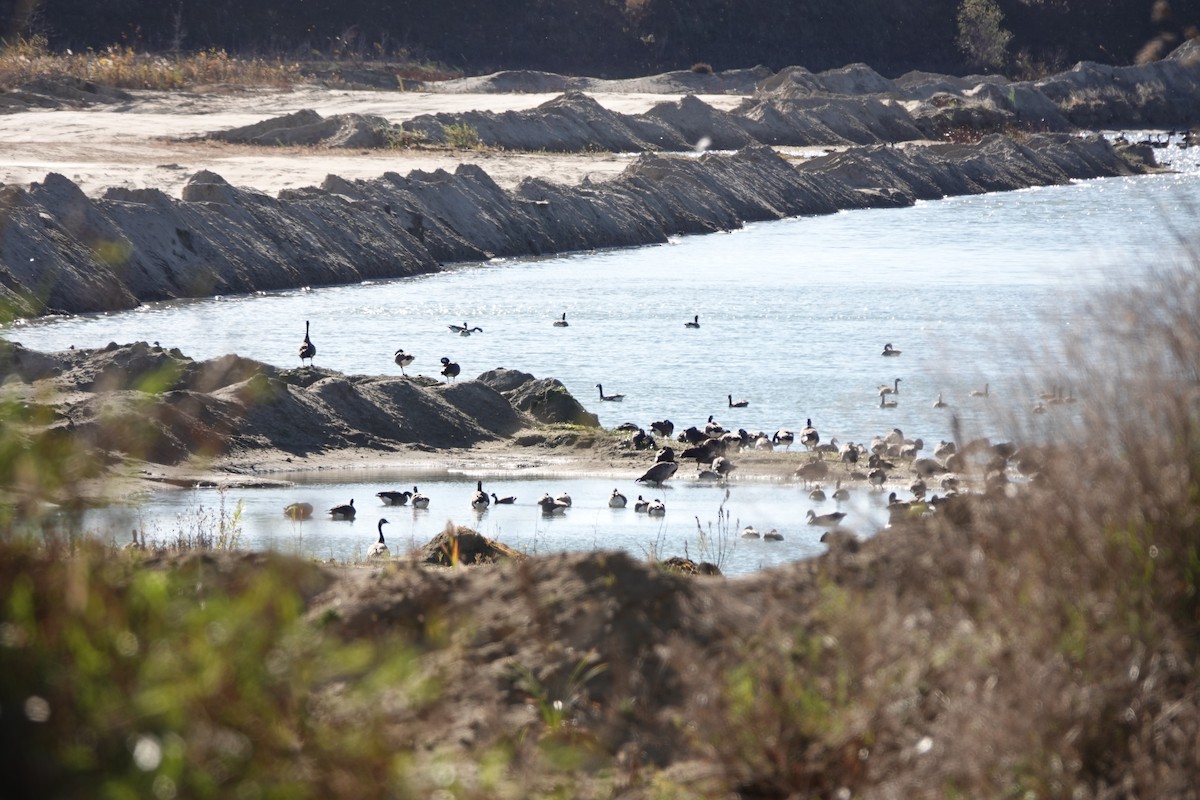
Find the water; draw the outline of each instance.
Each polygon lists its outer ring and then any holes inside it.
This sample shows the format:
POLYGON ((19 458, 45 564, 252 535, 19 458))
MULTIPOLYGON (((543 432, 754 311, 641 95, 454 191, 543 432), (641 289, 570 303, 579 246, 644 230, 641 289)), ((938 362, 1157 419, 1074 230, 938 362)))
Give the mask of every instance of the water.
MULTIPOLYGON (((19 323, 4 330, 5 336, 44 351, 155 339, 199 360, 233 352, 280 366, 295 366, 305 320, 311 320, 318 365, 351 374, 399 374, 391 355, 401 347, 417 356, 408 373, 437 377, 442 355, 461 363, 464 379, 500 365, 558 379, 607 425, 671 418, 679 430, 713 416, 728 428, 799 430, 810 418, 826 439, 862 441, 897 426, 929 442, 952 438, 951 414, 969 430, 1000 435, 994 408, 1032 406, 1031 384, 1065 328, 1087 323, 1076 312, 1081 298, 1120 279, 1137 283, 1165 263, 1183 262, 1178 236, 1191 232, 1200 202, 1200 165, 1195 151, 1172 151, 1176 174, 1079 182, 1074 185, 921 203, 909 209, 859 211, 752 225, 734 233, 680 238, 662 246, 464 265, 441 274, 394 281, 145 306, 132 312, 19 323), (877 387, 902 377, 897 408, 879 408, 877 387), (621 403, 600 402, 596 384, 626 397, 621 403), (484 331, 464 338, 447 327, 465 322, 484 331), (879 357, 887 341, 904 352, 898 359, 879 357), (728 408, 727 395, 750 400, 745 409, 728 408), (987 384, 988 401, 968 396, 987 384), (565 311, 570 327, 551 325, 565 311), (950 408, 931 407, 940 392, 950 408), (698 313, 700 329, 683 328, 698 313)), ((669 556, 695 540, 697 515, 705 525, 716 520, 723 490, 676 479, 662 491, 638 488, 630 475, 616 484, 627 494, 664 494, 670 510, 664 522, 604 507, 615 478, 516 478, 490 490, 519 495, 526 505, 489 511, 478 523, 482 532, 534 551, 618 546, 639 554, 666 541, 669 556), (544 491, 565 491, 582 501, 563 519, 543 520, 532 503, 544 491)), ((245 545, 289 548, 320 557, 350 558, 374 541, 375 490, 413 484, 411 477, 370 474, 344 486, 310 474, 290 490, 238 490, 227 501, 245 500, 245 545), (279 509, 303 493, 320 510, 356 497, 371 510, 353 524, 319 520, 282 530, 279 509)), ((814 530, 802 523, 811 504, 796 486, 734 482, 728 509, 742 523, 785 531, 786 542, 739 546, 732 571, 745 571, 819 552, 814 530)), ((384 535, 423 544, 450 518, 465 524, 474 477, 447 473, 430 478, 446 498, 425 516, 392 509, 384 535)), ((143 520, 171 520, 190 499, 171 494, 154 498, 140 511, 143 520)), ((874 499, 853 510, 861 530, 874 530, 887 518, 874 499)))

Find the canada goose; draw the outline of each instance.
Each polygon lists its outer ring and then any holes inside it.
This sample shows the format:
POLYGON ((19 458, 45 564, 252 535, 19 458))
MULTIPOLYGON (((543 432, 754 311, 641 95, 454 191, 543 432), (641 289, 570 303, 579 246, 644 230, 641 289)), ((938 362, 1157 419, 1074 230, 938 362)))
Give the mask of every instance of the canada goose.
POLYGON ((712 461, 711 468, 720 476, 725 477, 736 468, 735 464, 725 457, 719 456, 712 461))
POLYGON ((759 532, 752 526, 747 525, 741 532, 741 538, 755 539, 760 538, 759 532))
POLYGON ((842 462, 848 464, 853 464, 857 463, 860 451, 856 445, 852 442, 847 442, 847 444, 842 446, 839 450, 839 457, 842 462))
POLYGON ((304 502, 296 502, 290 504, 284 508, 284 515, 290 519, 295 520, 305 520, 311 518, 313 511, 313 507, 310 503, 304 502))
POLYGON ((490 496, 482 490, 482 482, 477 480, 477 488, 472 497, 470 503, 472 508, 476 510, 484 510, 488 508, 490 504, 490 496))
POLYGON ((307 359, 312 366, 312 360, 317 352, 315 346, 311 341, 309 335, 309 329, 310 323, 306 320, 306 331, 303 342, 299 348, 299 355, 302 362, 307 359))
POLYGON ((850 495, 849 490, 841 485, 842 483, 839 478, 837 481, 835 490, 832 495, 834 500, 840 503, 849 500, 850 495))
POLYGON ((649 501, 644 500, 642 496, 638 495, 634 505, 635 512, 645 512, 649 506, 649 501))
POLYGON ((947 404, 943 400, 942 393, 939 392, 937 398, 932 405, 932 407, 937 408, 944 408, 947 404))
POLYGON ((829 470, 827 463, 818 459, 804 464, 795 470, 794 476, 801 478, 806 481, 810 481, 823 479, 827 477, 829 470))
POLYGON ((695 315, 692 321, 684 322, 685 328, 699 329, 700 325, 698 321, 698 315, 695 315))
POLYGON ((410 503, 414 509, 428 509, 430 502, 430 498, 427 496, 419 492, 418 488, 415 486, 411 496, 410 503))
POLYGON ((990 385, 985 383, 985 387, 981 390, 977 389, 970 391, 970 397, 988 397, 989 395, 990 385))
POLYGON ((894 379, 894 384, 891 386, 885 384, 878 386, 878 392, 880 395, 891 394, 899 394, 899 389, 898 385, 901 380, 902 379, 898 377, 894 379))
POLYGON ((818 453, 823 459, 826 454, 836 455, 840 450, 836 437, 832 437, 828 443, 820 443, 813 448, 813 452, 818 453))
POLYGON ((469 327, 465 321, 461 326, 452 324, 448 326, 450 330, 464 336, 469 336, 474 332, 483 332, 482 328, 477 326, 469 327))
POLYGON ((826 495, 822 488, 818 483, 809 494, 809 499, 815 502, 822 502, 826 500, 826 495))
POLYGON ((354 501, 352 498, 349 503, 332 507, 328 512, 334 520, 353 520, 356 514, 356 510, 354 506, 354 501))
POLYGON ((776 445, 783 444, 786 451, 794 442, 795 435, 791 430, 781 429, 775 432, 772 438, 772 442, 776 445))
POLYGON ((572 500, 569 494, 564 491, 555 497, 555 501, 568 507, 572 507, 572 500))
POLYGON ((602 385, 598 383, 595 387, 599 390, 600 400, 605 401, 619 402, 624 399, 625 395, 621 394, 605 395, 602 388, 602 385))
POLYGON ((568 506, 554 499, 547 492, 539 499, 538 504, 541 508, 544 515, 560 515, 564 514, 568 506))
POLYGON ((808 524, 825 527, 831 527, 835 526, 846 516, 845 512, 836 511, 818 515, 810 508, 807 513, 808 524))
POLYGON ((636 479, 636 482, 643 482, 652 483, 659 486, 665 481, 674 475, 678 467, 678 463, 673 461, 662 461, 657 462, 648 469, 643 475, 636 479))
POLYGON ((398 506, 406 505, 414 493, 406 491, 382 491, 375 494, 387 505, 398 506))
POLYGON ((652 516, 663 516, 666 512, 665 504, 657 498, 650 502, 646 510, 646 513, 652 516))
POLYGON ((898 401, 892 400, 887 399, 887 395, 880 394, 880 399, 879 408, 896 408, 898 405, 898 401))
POLYGON ((440 373, 449 380, 452 380, 460 374, 461 370, 460 365, 452 361, 447 357, 442 357, 440 360, 443 366, 440 373))
POLYGON ((881 488, 886 481, 888 476, 883 468, 872 468, 868 474, 868 480, 871 485, 877 488, 881 488))
POLYGON ((710 414, 704 428, 704 433, 711 438, 716 438, 728 432, 720 423, 715 421, 713 415, 710 414))
POLYGON ((382 532, 382 525, 388 524, 388 520, 381 518, 378 523, 377 527, 378 531, 378 540, 367 550, 367 558, 385 558, 390 557, 390 552, 384 540, 384 536, 382 532))
POLYGON ((891 343, 886 343, 881 355, 886 357, 895 356, 899 356, 902 351, 898 349, 895 349, 891 343))
POLYGON ((748 400, 741 399, 736 402, 732 400, 732 395, 727 395, 728 399, 728 406, 731 408, 743 408, 749 406, 748 400))
POLYGON ((669 437, 673 435, 674 429, 674 424, 668 419, 664 419, 664 420, 652 422, 650 426, 651 431, 665 437, 669 437))
POLYGON ((820 440, 818 431, 812 425, 811 419, 806 419, 806 426, 801 430, 800 438, 801 444, 810 450, 818 444, 820 440))
POLYGON ((492 493, 491 496, 493 503, 497 505, 506 504, 515 504, 516 499, 515 496, 497 497, 496 493, 492 493))
POLYGON ((569 325, 566 318, 566 312, 563 312, 561 318, 554 321, 553 325, 556 327, 568 327, 569 325))
POLYGON ((676 460, 674 449, 669 446, 665 446, 657 450, 655 460, 657 462, 672 461, 676 460))
POLYGON ((414 361, 415 357, 411 354, 407 353, 402 349, 397 349, 394 355, 394 361, 402 370, 402 374, 404 374, 404 369, 414 361))
POLYGON ((774 528, 762 535, 763 541, 782 541, 784 537, 778 530, 774 528))
POLYGON ((126 551, 140 551, 145 549, 145 545, 138 540, 138 532, 136 528, 131 528, 131 541, 125 545, 123 549, 126 551))
POLYGON ((627 498, 616 489, 614 489, 608 501, 609 508, 625 508, 627 504, 627 498))

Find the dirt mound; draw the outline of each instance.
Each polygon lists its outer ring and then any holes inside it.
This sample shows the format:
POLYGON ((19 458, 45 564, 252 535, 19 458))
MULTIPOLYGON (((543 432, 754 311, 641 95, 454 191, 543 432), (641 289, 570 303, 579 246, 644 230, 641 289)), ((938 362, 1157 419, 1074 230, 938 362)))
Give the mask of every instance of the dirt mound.
POLYGON ((526 554, 483 536, 476 531, 463 527, 459 527, 452 530, 443 531, 420 549, 419 560, 423 563, 444 566, 469 565, 498 562, 504 560, 516 561, 527 558, 526 554))
MULTIPOLYGON (((140 342, 128 345, 111 344, 101 349, 42 354, 15 344, 0 344, 0 369, 7 378, 8 391, 43 410, 40 423, 105 462, 129 458, 176 466, 195 456, 214 458, 248 453, 306 455, 349 448, 366 448, 387 452, 409 447, 425 449, 457 448, 506 439, 539 423, 483 379, 446 385, 419 378, 350 376, 311 367, 285 371, 233 355, 194 363, 177 350, 140 342)), ((558 406, 577 424, 598 424, 556 380, 551 382, 558 406)), ((522 388, 532 396, 543 382, 526 375, 511 393, 519 401, 522 388)))
POLYGON ((110 104, 133 101, 133 97, 127 92, 69 76, 59 77, 39 77, 26 82, 16 89, 5 91, 0 89, 0 111, 14 112, 38 108, 45 109, 72 107, 84 107, 95 104, 110 104))
POLYGON ((289 145, 320 146, 335 148, 375 148, 388 146, 390 133, 393 127, 382 117, 358 114, 341 114, 326 118, 312 110, 307 109, 246 126, 208 134, 199 138, 234 143, 279 146, 289 145))

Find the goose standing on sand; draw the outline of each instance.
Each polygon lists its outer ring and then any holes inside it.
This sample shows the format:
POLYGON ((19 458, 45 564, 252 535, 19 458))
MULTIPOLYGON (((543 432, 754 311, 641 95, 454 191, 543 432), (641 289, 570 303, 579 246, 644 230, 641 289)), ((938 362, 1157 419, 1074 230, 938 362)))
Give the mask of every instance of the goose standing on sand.
POLYGON ((811 417, 806 420, 806 425, 801 431, 800 438, 801 444, 811 451, 820 441, 819 434, 812 424, 811 417))
POLYGON ((506 504, 515 504, 516 499, 515 496, 497 497, 496 493, 492 493, 491 496, 493 503, 497 505, 506 504))
POLYGON ((377 524, 378 536, 377 541, 371 545, 367 552, 367 558, 386 558, 390 557, 390 552, 385 542, 382 527, 385 524, 389 524, 387 519, 381 518, 377 524))
POLYGON ((664 420, 652 422, 650 426, 652 432, 660 435, 664 437, 669 437, 673 435, 674 429, 674 424, 668 419, 664 419, 664 420))
POLYGON ((700 325, 698 321, 698 315, 695 315, 692 321, 684 322, 685 328, 696 329, 700 328, 700 325))
POLYGON ((566 312, 563 312, 561 318, 554 321, 553 326, 558 327, 568 327, 569 325, 566 318, 566 312))
POLYGON ((328 512, 334 520, 344 520, 348 521, 354 519, 356 514, 356 510, 354 506, 354 501, 352 498, 349 503, 332 507, 328 512))
POLYGON ((317 352, 315 346, 311 341, 309 335, 310 323, 306 319, 306 330, 303 342, 299 348, 299 355, 302 362, 308 359, 310 367, 312 365, 312 360, 317 352))
POLYGON ((885 345, 881 355, 886 357, 897 356, 901 355, 901 350, 893 348, 893 345, 890 343, 885 344, 885 345))
POLYGON ((376 496, 382 500, 385 505, 402 506, 407 504, 413 493, 406 491, 396 491, 385 490, 376 493, 376 496))
POLYGON ((608 501, 609 508, 625 508, 627 504, 627 498, 616 489, 614 489, 608 501))
POLYGON ((728 401, 728 406, 731 408, 744 408, 749 406, 748 400, 742 399, 735 402, 732 398, 732 395, 727 395, 728 401))
POLYGON ((290 519, 295 520, 306 520, 311 518, 313 511, 313 507, 310 503, 304 502, 294 502, 285 507, 284 511, 284 515, 290 519))
POLYGON ((449 380, 452 380, 460 374, 461 370, 460 365, 455 362, 453 362, 447 357, 442 357, 440 360, 443 366, 440 373, 449 380))
POLYGON ((395 350, 394 359, 395 362, 401 369, 404 375, 404 369, 414 361, 415 357, 411 354, 407 353, 402 349, 395 350))
POLYGON ((623 400, 625 396, 624 394, 605 395, 602 388, 602 385, 598 383, 595 387, 599 390, 600 398, 603 401, 619 402, 623 400))
POLYGON ((773 444, 778 445, 783 444, 786 451, 794 443, 795 435, 791 430, 781 429, 775 432, 772 438, 773 444))
POLYGON ((710 438, 718 438, 728 432, 720 423, 715 420, 713 415, 710 414, 704 427, 704 434, 710 438))
POLYGON ((413 492, 411 496, 410 503, 414 509, 426 509, 429 507, 430 501, 429 497, 419 492, 418 487, 414 486, 413 492))
POLYGON ((478 511, 486 510, 490 504, 490 498, 488 494, 482 490, 482 482, 477 480, 477 488, 472 496, 471 503, 471 507, 478 511))

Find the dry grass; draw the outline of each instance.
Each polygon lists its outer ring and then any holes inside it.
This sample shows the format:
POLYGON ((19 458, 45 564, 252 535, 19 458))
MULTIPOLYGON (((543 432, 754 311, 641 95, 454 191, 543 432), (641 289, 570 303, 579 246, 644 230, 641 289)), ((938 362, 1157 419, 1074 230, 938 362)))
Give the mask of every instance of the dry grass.
POLYGON ((112 46, 101 52, 55 54, 49 51, 44 38, 34 37, 7 44, 0 52, 0 88, 13 89, 38 79, 76 79, 119 89, 181 90, 222 85, 231 86, 287 88, 302 80, 299 66, 278 61, 234 58, 222 51, 212 50, 192 54, 162 55, 139 53, 128 47, 112 46))

